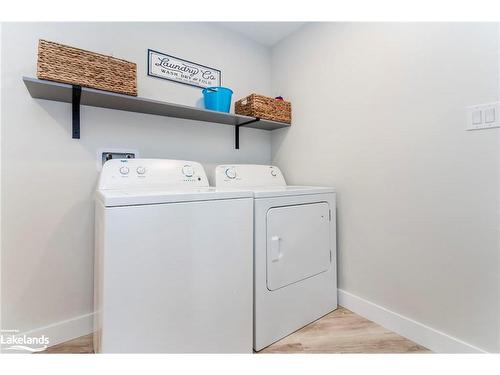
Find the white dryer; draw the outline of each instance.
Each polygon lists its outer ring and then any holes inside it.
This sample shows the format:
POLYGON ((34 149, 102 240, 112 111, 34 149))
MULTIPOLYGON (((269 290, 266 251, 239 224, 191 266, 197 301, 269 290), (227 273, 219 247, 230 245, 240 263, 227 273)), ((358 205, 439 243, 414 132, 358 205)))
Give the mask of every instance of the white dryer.
POLYGON ((217 188, 233 188, 252 189, 254 196, 254 349, 258 351, 337 308, 335 196, 334 188, 301 186, 288 186, 280 170, 276 166, 253 165, 218 165, 215 174, 217 188))
POLYGON ((253 229, 253 201, 251 192, 239 191, 218 192, 209 187, 205 171, 198 162, 152 159, 109 160, 104 164, 96 196, 95 306, 95 351, 105 353, 160 353, 215 352, 252 352, 253 229))

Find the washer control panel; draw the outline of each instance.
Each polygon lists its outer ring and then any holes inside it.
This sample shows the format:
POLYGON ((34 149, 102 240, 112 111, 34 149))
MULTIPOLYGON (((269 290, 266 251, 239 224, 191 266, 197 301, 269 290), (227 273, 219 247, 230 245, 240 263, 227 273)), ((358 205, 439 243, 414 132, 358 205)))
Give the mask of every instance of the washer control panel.
POLYGON ((279 168, 274 166, 266 165, 257 165, 237 164, 235 165, 220 165, 216 167, 215 173, 216 187, 245 187, 268 186, 286 186, 285 180, 279 168))
POLYGON ((177 187, 182 188, 191 187, 208 187, 209 185, 204 169, 201 164, 192 161, 161 159, 112 159, 104 163, 99 182, 99 189, 119 189, 135 187, 140 188, 156 187, 173 188, 177 187))

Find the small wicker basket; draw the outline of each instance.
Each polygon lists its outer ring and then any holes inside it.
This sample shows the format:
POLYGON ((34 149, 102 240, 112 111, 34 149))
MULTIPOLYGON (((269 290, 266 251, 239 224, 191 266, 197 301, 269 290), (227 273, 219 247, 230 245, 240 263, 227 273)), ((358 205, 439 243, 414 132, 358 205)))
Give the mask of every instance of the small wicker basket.
POLYGON ((39 40, 38 53, 37 75, 39 79, 49 80, 114 92, 133 96, 137 96, 137 69, 136 64, 128 61, 68 46, 44 40, 39 40))
POLYGON ((279 100, 261 95, 256 94, 252 94, 235 102, 235 113, 237 114, 250 116, 290 124, 291 122, 291 103, 286 101, 279 100))

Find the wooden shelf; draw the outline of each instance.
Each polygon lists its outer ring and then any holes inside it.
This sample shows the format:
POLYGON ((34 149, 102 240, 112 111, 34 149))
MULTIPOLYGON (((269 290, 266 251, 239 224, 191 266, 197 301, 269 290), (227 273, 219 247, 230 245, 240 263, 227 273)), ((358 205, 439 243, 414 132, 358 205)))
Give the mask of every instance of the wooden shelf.
MULTIPOLYGON (((80 88, 67 84, 27 77, 22 78, 32 98, 57 101, 73 104, 73 111, 78 103, 74 103, 75 91, 79 97, 79 104, 88 106, 119 110, 177 118, 203 122, 223 124, 236 127, 236 149, 239 145, 239 127, 244 126, 257 129, 269 130, 290 127, 290 124, 260 119, 252 117, 213 111, 150 99, 119 94, 84 87, 80 88)), ((79 138, 79 114, 77 132, 73 131, 73 138, 79 138)), ((75 113, 73 113, 73 124, 75 128, 75 113)))

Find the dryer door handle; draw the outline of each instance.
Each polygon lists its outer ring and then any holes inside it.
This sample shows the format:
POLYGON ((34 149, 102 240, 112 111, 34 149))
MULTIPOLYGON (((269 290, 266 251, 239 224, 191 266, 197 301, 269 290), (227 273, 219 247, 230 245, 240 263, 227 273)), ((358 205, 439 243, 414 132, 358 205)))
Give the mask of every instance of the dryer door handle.
POLYGON ((271 242, 270 246, 271 246, 270 252, 271 256, 271 262, 275 262, 279 261, 282 257, 281 246, 280 247, 281 238, 278 236, 272 236, 271 238, 271 242))

